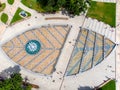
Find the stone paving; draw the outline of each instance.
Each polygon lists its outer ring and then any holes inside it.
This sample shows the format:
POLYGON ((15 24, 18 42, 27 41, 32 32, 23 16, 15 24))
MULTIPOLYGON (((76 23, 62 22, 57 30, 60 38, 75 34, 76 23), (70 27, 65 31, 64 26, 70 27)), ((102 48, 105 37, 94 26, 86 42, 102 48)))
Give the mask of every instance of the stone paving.
POLYGON ((119 46, 120 42, 120 0, 117 0, 116 9, 116 42, 118 45, 116 51, 116 90, 120 90, 120 68, 119 70, 120 66, 120 44, 119 46))
POLYGON ((111 52, 114 48, 115 47, 115 43, 114 43, 110 40, 101 35, 90 30, 82 29, 81 30, 78 37, 77 42, 77 43, 74 49, 69 63, 68 66, 66 73, 67 76, 78 74, 78 73, 87 71, 88 70, 95 66, 104 60, 104 58, 106 58, 111 52))
POLYGON ((112 3, 116 3, 118 1, 116 0, 92 0, 94 1, 103 2, 112 3))
POLYGON ((107 38, 111 39, 110 40, 115 42, 115 28, 112 27, 107 24, 104 23, 95 19, 87 18, 86 18, 84 23, 83 28, 88 28, 88 29, 100 34, 106 37, 107 38))
MULTIPOLYGON (((87 18, 83 15, 73 17, 75 18, 70 18, 67 16, 62 15, 61 12, 53 15, 54 14, 49 14, 44 16, 41 14, 37 13, 37 12, 26 7, 22 4, 21 5, 20 0, 15 0, 15 1, 12 8, 9 4, 5 10, 5 12, 12 18, 13 12, 14 14, 16 9, 16 8, 20 7, 27 11, 28 11, 32 14, 30 18, 24 20, 11 26, 0 23, 1 27, 3 27, 1 34, 2 32, 2 34, 0 42, 0 46, 3 46, 4 49, 0 48, 0 58, 1 58, 0 62, 0 66, 2 66, 0 70, 3 70, 10 66, 19 65, 21 69, 22 76, 25 77, 27 76, 29 79, 29 81, 40 86, 40 90, 76 90, 78 87, 83 86, 87 86, 94 87, 99 85, 103 82, 109 78, 115 79, 115 54, 116 46, 114 50, 110 49, 106 56, 102 62, 99 65, 93 66, 93 68, 85 72, 74 75, 69 76, 65 76, 67 71, 68 64, 70 60, 71 56, 76 44, 76 39, 77 41, 81 28, 88 29, 90 33, 91 32, 95 33, 101 37, 104 37, 107 41, 109 43, 119 43, 120 38, 116 40, 116 32, 118 35, 117 35, 119 38, 120 33, 114 29, 116 28, 111 27, 108 25, 95 19, 89 18, 87 18), (59 43, 64 41, 64 44, 61 50, 60 49, 61 52, 57 61, 57 63, 55 67, 55 70, 50 76, 42 75, 39 73, 32 72, 32 71, 25 68, 24 67, 26 63, 27 62, 23 62, 16 64, 14 61, 18 61, 18 58, 13 60, 13 59, 8 58, 14 56, 15 54, 11 52, 11 55, 8 51, 4 52, 3 50, 6 50, 6 46, 7 42, 14 42, 16 38, 21 36, 19 35, 23 35, 26 32, 30 32, 31 30, 35 30, 36 28, 40 28, 41 26, 52 26, 55 25, 62 25, 62 26, 66 25, 71 26, 70 32, 65 40, 58 38, 59 35, 64 36, 64 32, 63 30, 62 35, 54 32, 54 36, 55 34, 57 40, 52 40, 52 44, 54 44, 54 41, 57 41, 59 43), (64 17, 69 19, 67 20, 46 20, 44 19, 49 17, 64 17), (9 57, 6 55, 6 53, 10 55, 9 56, 9 57), (22 68, 19 64, 23 65, 23 67, 22 68), (8 9, 11 8, 10 12, 8 9), (2 31, 3 32, 5 33, 3 35, 2 31), (4 59, 4 64, 3 62, 4 59)), ((99 1, 112 2, 116 2, 115 0, 101 0, 99 1)), ((15 44, 15 48, 21 45, 16 40, 15 44)), ((28 38, 33 38, 33 36, 28 34, 28 38)), ((119 11, 118 7, 119 7, 117 2, 117 11, 118 12, 119 11)), ((117 13, 117 14, 118 19, 120 17, 119 13, 117 13)), ((117 86, 119 87, 119 77, 118 80, 117 86)), ((7 24, 11 23, 10 22, 10 17, 9 19, 7 24)), ((2 0, 2 2, 7 2, 7 0, 2 0)), ((13 48, 13 52, 17 51, 13 48)), ((41 67, 37 70, 42 70, 41 67)), ((51 39, 48 35, 47 38, 51 39)), ((9 49, 12 47, 8 47, 7 49, 9 49)), ((54 30, 56 29, 50 29, 52 30, 50 31, 54 30)), ((18 50, 17 52, 21 49, 16 49, 18 50)), ((119 26, 119 23, 116 25, 119 26)), ((45 42, 45 43, 50 44, 46 42, 45 42)), ((58 48, 61 48, 61 44, 60 47, 58 48)), ((33 64, 29 65, 32 66, 33 64)), ((44 30, 41 31, 44 32, 44 30)), ((46 32, 45 35, 47 35, 46 32)), ((23 38, 23 37, 24 36, 20 37, 23 38)), ((102 45, 102 44, 103 43, 99 44, 102 45)), ((120 21, 116 21, 119 22, 120 22, 120 21)), ((24 39, 19 39, 22 40, 24 39)), ((51 45, 46 45, 49 46, 51 45)), ((27 60, 29 59, 24 59, 27 60)), ((42 73, 45 74, 47 73, 42 73)), ((46 27, 45 28, 46 31, 46 27)))
POLYGON ((43 26, 40 28, 36 28, 35 30, 31 30, 24 33, 14 38, 8 42, 3 45, 2 47, 3 49, 12 60, 24 67, 35 72, 40 72, 38 73, 43 74, 47 75, 52 74, 55 69, 56 68, 54 68, 57 62, 57 60, 60 54, 60 52, 64 44, 66 38, 70 30, 70 26, 66 25, 62 26, 63 25, 56 25, 52 26, 43 26), (40 43, 40 47, 38 47, 39 50, 39 48, 41 49, 37 52, 39 53, 32 53, 26 52, 26 49, 29 49, 29 51, 35 51, 35 44, 28 47, 26 47, 26 44, 31 40, 35 40, 39 42, 40 43), (32 54, 34 55, 31 55, 32 54))

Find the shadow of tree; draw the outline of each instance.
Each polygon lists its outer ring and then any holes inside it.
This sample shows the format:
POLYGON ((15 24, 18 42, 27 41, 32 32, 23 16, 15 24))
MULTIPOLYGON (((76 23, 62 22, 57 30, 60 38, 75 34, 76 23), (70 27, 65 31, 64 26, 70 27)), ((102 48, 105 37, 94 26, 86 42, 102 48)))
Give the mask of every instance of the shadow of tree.
POLYGON ((95 90, 93 88, 88 86, 82 87, 81 86, 77 89, 80 90, 95 90))
POLYGON ((21 69, 20 68, 18 65, 13 66, 15 67, 10 67, 6 69, 1 72, 0 73, 0 80, 4 80, 8 78, 10 78, 11 75, 15 73, 19 73, 21 69))
POLYGON ((61 10, 62 15, 65 15, 71 17, 69 18, 74 18, 74 15, 69 13, 68 12, 68 11, 63 8, 62 10, 61 8, 61 10))

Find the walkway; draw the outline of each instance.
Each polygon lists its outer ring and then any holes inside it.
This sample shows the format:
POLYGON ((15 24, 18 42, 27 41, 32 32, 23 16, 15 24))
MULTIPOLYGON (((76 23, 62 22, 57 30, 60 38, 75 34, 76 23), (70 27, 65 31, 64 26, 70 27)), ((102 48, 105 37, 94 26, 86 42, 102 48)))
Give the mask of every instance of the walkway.
POLYGON ((118 45, 116 51, 116 87, 117 89, 115 90, 120 90, 120 0, 117 0, 116 11, 116 42, 118 45))
POLYGON ((116 3, 117 0, 92 0, 94 1, 103 2, 112 3, 116 3))
POLYGON ((90 18, 86 18, 84 23, 83 28, 86 28, 100 34, 106 37, 107 39, 108 37, 111 41, 115 42, 115 28, 114 28, 109 25, 95 19, 90 18))
MULTIPOLYGON (((110 78, 114 78, 115 76, 115 62, 114 49, 112 52, 102 63, 98 65, 94 68, 90 70, 85 72, 86 73, 81 73, 76 75, 65 77, 66 70, 73 50, 78 36, 80 31, 80 27, 82 27, 88 29, 105 36, 106 37, 114 42, 115 42, 115 28, 111 28, 110 26, 105 24, 94 19, 89 18, 85 18, 85 15, 77 16, 74 18, 70 18, 59 13, 46 15, 44 16, 38 13, 37 12, 26 7, 20 3, 20 0, 14 0, 16 1, 14 7, 15 8, 20 7, 27 11, 28 11, 33 15, 28 19, 24 20, 21 22, 14 24, 16 25, 8 26, 6 29, 5 33, 4 33, 0 42, 0 46, 1 45, 15 37, 25 32, 26 31, 33 29, 38 28, 45 25, 65 25, 67 24, 72 27, 61 51, 61 53, 59 57, 58 62, 56 65, 56 70, 53 74, 48 76, 42 75, 41 75, 38 73, 31 72, 30 70, 26 70, 25 68, 21 67, 21 72, 23 77, 28 77, 30 82, 34 83, 38 85, 39 85, 41 90, 76 90, 77 87, 82 86, 88 86, 88 85, 92 87, 96 86, 100 84, 109 77, 110 78), (45 18, 50 17, 66 17, 69 19, 67 20, 45 20, 45 18), (49 86, 49 88, 47 87, 45 86, 49 86), (105 32, 101 31, 104 30, 105 32), (109 67, 110 65, 111 67, 111 68, 109 67), (97 71, 97 76, 96 74, 97 71)), ((16 63, 12 61, 12 60, 8 58, 1 48, 0 49, 0 66, 2 66, 0 69, 1 70, 3 70, 8 67, 16 65, 16 63), (4 59, 4 64, 3 62, 4 59)), ((1 0, 5 2, 8 0, 1 0)), ((7 14, 7 8, 5 11, 6 11, 7 14)))
MULTIPOLYGON (((39 83, 39 84, 41 88, 41 89, 43 88, 43 90, 49 90, 47 89, 46 89, 42 87, 41 86, 45 86, 41 84, 46 83, 46 85, 50 86, 51 87, 50 90, 52 89, 53 90, 58 90, 61 84, 64 74, 71 55, 72 51, 74 47, 73 46, 75 43, 76 42, 72 40, 76 40, 78 34, 80 29, 79 27, 83 25, 82 24, 84 20, 84 16, 81 16, 69 19, 68 21, 66 20, 61 20, 58 22, 55 21, 57 20, 45 20, 44 17, 43 17, 39 14, 35 14, 35 15, 34 17, 34 14, 31 18, 18 23, 17 23, 14 25, 10 27, 8 27, 2 38, 1 43, 1 44, 11 39, 17 35, 21 34, 21 33, 26 31, 32 28, 36 28, 41 26, 44 25, 49 25, 47 24, 56 25, 64 25, 68 24, 68 25, 72 26, 72 29, 71 29, 68 37, 64 46, 62 50, 62 52, 58 61, 59 65, 58 63, 56 67, 56 72, 53 73, 52 78, 40 75, 41 74, 36 74, 32 72, 25 69, 21 68, 22 70, 20 71, 24 74, 23 75, 27 76, 32 77, 30 81, 37 84, 39 83), (37 78, 38 77, 40 78, 33 80, 33 78, 37 78), (63 74, 58 74, 58 72, 60 72, 63 74), (53 81, 54 80, 53 84, 50 83, 53 83, 50 81, 53 81), (37 16, 37 20, 35 17, 36 16, 37 16), (78 22, 77 24, 74 22, 78 22), (70 41, 71 43, 71 44, 69 43, 70 41), (51 85, 52 86, 48 85, 51 84, 51 85), (20 26, 23 25, 22 27, 20 26), (36 24, 37 23, 39 24, 36 24), (44 83, 41 83, 42 82, 44 83)), ((63 17, 62 15, 58 14, 56 15, 46 15, 45 17, 61 16, 63 17)), ((8 59, 6 56, 6 62, 3 63, 7 63, 7 59, 8 59)), ((3 52, 2 50, 1 54, 3 52)), ((16 64, 14 63, 13 63, 14 65, 16 64)))

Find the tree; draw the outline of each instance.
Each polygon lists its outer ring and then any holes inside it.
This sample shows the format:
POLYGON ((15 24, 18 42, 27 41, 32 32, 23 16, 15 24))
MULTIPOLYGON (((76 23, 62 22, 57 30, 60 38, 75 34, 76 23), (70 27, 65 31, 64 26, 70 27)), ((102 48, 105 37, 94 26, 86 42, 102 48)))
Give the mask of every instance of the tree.
POLYGON ((66 0, 58 0, 57 3, 60 8, 65 6, 66 2, 66 0))
POLYGON ((37 2, 39 2, 42 6, 46 6, 48 1, 49 0, 37 0, 37 2))
POLYGON ((0 6, 1 8, 2 4, 0 1, 0 6))
MULTIPOLYGON (((21 74, 17 73, 15 73, 11 75, 10 78, 5 79, 4 81, 0 81, 0 90, 24 90, 24 89, 22 86, 22 80, 23 80, 21 76, 21 74)), ((27 90, 31 90, 31 86, 29 84, 25 89, 27 90)))
POLYGON ((12 75, 10 76, 12 77, 5 79, 7 80, 5 80, 1 82, 0 83, 0 90, 2 89, 5 90, 22 90, 21 83, 22 85, 22 79, 20 74, 16 74, 16 73, 12 75))
POLYGON ((55 12, 59 10, 59 8, 63 8, 67 11, 68 11, 69 14, 78 15, 82 12, 84 12, 84 14, 90 4, 91 0, 37 0, 45 11, 48 12, 55 12))
POLYGON ((89 0, 66 0, 66 3, 64 7, 69 13, 69 14, 78 15, 82 12, 84 12, 84 14, 90 4, 91 0, 87 1, 89 0))
POLYGON ((37 0, 45 11, 46 12, 56 12, 59 8, 57 5, 57 1, 59 0, 37 0))

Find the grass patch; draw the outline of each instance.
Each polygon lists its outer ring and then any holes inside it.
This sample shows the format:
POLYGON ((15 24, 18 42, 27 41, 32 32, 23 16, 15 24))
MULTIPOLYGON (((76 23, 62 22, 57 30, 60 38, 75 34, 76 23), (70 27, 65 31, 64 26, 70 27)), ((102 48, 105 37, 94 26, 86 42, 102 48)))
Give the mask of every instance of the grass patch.
MULTIPOLYGON (((20 20, 25 19, 23 18, 18 14, 22 11, 24 11, 23 9, 19 8, 18 8, 15 13, 10 23, 11 24, 12 24, 20 20)), ((27 17, 31 16, 31 14, 29 12, 25 11, 27 14, 28 16, 27 17)))
POLYGON ((4 24, 5 23, 8 21, 8 15, 4 13, 1 15, 1 20, 4 24))
POLYGON ((91 4, 91 6, 88 10, 87 17, 90 17, 98 20, 101 21, 106 22, 104 23, 111 25, 109 26, 115 27, 115 19, 116 15, 115 17, 116 13, 116 4, 114 3, 108 3, 98 2, 92 1, 91 4))
POLYGON ((112 80, 110 81, 102 87, 97 90, 116 90, 115 86, 115 82, 116 81, 112 80))
POLYGON ((14 0, 7 0, 7 1, 11 6, 14 2, 14 0))
POLYGON ((6 6, 5 2, 4 4, 3 2, 0 7, 0 12, 3 11, 6 6))
POLYGON ((37 0, 21 0, 22 3, 26 6, 39 12, 44 12, 44 11, 41 7, 39 3, 38 4, 37 0))

